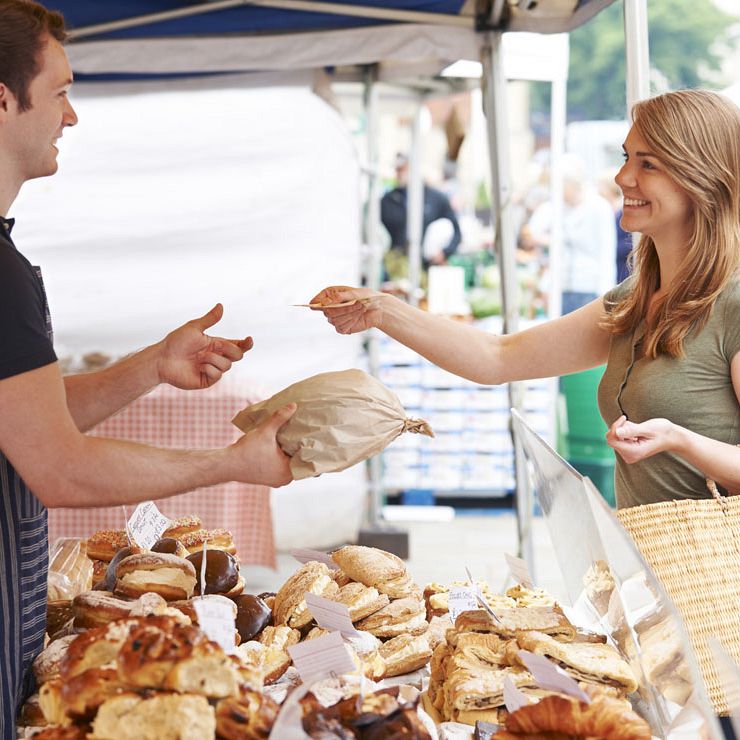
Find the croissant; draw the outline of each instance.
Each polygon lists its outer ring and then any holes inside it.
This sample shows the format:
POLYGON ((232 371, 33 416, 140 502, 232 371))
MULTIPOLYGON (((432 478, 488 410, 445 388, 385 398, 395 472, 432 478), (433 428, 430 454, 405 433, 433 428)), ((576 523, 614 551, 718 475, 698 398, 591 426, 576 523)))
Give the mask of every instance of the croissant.
POLYGON ((578 738, 613 740, 651 740, 652 734, 647 723, 621 701, 604 695, 596 695, 590 704, 567 697, 554 695, 542 698, 538 703, 525 706, 509 715, 505 724, 505 731, 517 737, 540 733, 561 733, 578 738))

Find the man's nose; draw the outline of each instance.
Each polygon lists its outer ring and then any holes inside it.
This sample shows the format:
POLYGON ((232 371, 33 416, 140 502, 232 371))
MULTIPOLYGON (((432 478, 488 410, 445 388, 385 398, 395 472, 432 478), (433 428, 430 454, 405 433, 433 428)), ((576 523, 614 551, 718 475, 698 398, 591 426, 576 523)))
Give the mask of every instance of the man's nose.
POLYGON ((67 101, 66 109, 65 110, 63 120, 63 126, 72 126, 76 125, 78 121, 78 117, 71 103, 72 102, 67 101))

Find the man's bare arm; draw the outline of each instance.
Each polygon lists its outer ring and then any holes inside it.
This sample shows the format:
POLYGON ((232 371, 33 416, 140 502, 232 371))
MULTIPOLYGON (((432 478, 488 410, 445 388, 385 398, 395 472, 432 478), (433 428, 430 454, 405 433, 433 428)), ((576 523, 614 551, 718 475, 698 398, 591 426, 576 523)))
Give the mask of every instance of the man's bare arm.
POLYGON ((267 423, 223 449, 196 451, 167 450, 113 440, 92 438, 80 433, 67 407, 64 384, 57 364, 53 364, 0 381, 0 447, 34 493, 46 506, 104 506, 164 497, 195 488, 232 480, 278 486, 290 482, 289 458, 282 452, 275 438, 277 431, 294 412, 295 407, 282 409, 267 423))

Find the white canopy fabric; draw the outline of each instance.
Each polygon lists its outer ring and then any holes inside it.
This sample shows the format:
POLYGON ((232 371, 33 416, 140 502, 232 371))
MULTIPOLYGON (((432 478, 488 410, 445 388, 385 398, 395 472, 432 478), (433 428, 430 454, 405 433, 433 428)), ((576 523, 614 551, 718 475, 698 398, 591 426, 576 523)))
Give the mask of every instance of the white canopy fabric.
MULTIPOLYGON (((359 274, 359 169, 350 135, 341 117, 306 88, 245 89, 241 78, 233 76, 216 88, 202 80, 72 86, 72 100, 81 121, 60 140, 60 170, 54 177, 31 181, 24 187, 11 215, 17 219, 14 235, 20 248, 43 272, 54 322, 56 351, 60 357, 102 352, 117 357, 160 339, 166 332, 222 301, 226 316, 212 332, 229 337, 254 336, 255 347, 230 375, 243 381, 245 390, 257 389, 268 395, 293 382, 319 372, 358 366, 359 337, 339 337, 319 314, 291 305, 305 302, 329 283, 356 284, 359 274)), ((277 546, 327 546, 355 538, 362 514, 366 483, 364 467, 296 483, 273 494, 277 546)))

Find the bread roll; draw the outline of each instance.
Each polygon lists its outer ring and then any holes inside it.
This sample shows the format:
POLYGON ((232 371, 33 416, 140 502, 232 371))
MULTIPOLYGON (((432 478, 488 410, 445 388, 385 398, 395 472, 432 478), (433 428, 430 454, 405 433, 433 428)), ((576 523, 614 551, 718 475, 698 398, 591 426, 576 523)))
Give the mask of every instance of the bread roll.
POLYGON ((125 693, 108 700, 100 707, 93 724, 93 737, 97 740, 198 740, 215 737, 216 727, 215 712, 204 696, 169 694, 164 693, 145 698, 133 693, 125 693))

